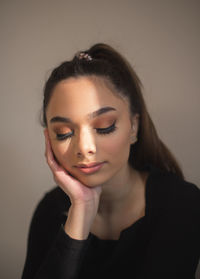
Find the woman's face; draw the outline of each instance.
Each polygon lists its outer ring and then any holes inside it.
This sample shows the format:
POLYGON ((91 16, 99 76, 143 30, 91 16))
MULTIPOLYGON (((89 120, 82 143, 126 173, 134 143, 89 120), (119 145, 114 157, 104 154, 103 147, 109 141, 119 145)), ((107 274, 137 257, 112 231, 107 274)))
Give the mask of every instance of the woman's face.
POLYGON ((121 173, 127 168, 130 146, 137 133, 137 124, 136 117, 131 120, 128 102, 124 99, 111 91, 111 86, 108 86, 108 82, 99 77, 80 77, 78 78, 70 78, 58 83, 53 92, 46 111, 47 124, 51 145, 55 156, 58 162, 70 173, 85 185, 92 186, 102 185, 121 173))

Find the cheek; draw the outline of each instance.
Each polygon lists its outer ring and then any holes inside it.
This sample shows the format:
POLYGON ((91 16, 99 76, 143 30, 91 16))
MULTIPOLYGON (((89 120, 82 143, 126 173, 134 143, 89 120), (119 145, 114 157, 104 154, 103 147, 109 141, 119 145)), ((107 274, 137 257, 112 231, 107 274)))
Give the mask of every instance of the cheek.
POLYGON ((61 165, 66 165, 66 163, 71 161, 70 156, 69 148, 68 144, 53 142, 52 145, 52 149, 55 156, 58 161, 61 165), (66 161, 66 156, 69 159, 67 160, 66 161))
POLYGON ((111 139, 105 139, 102 143, 102 148, 106 154, 117 157, 122 157, 126 156, 127 158, 127 152, 129 155, 130 143, 130 137, 126 135, 129 135, 129 132, 127 132, 123 134, 117 133, 117 135, 111 139))

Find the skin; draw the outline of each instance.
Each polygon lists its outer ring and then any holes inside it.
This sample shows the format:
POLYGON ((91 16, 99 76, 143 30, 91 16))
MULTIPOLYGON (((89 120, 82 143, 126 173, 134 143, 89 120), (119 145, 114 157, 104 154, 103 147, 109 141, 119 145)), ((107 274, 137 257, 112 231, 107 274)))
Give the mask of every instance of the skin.
POLYGON ((45 129, 46 147, 46 153, 47 161, 53 173, 55 180, 62 189, 69 195, 72 205, 69 211, 65 230, 72 237, 79 239, 85 239, 90 231, 102 238, 118 238, 122 230, 144 215, 145 202, 144 198, 145 188, 145 183, 147 174, 136 171, 128 164, 128 160, 130 149, 130 145, 135 143, 137 135, 139 123, 139 115, 131 116, 129 106, 128 100, 120 96, 107 81, 99 77, 91 76, 89 77, 70 78, 59 83, 55 87, 46 111, 47 123, 47 129, 45 129), (96 172, 90 174, 86 174, 80 171, 76 166, 81 163, 90 163, 92 162, 104 162, 103 166, 96 172), (98 133, 99 129, 105 129, 113 125, 117 128, 108 134, 102 134, 98 133), (112 110, 105 112, 100 115, 94 115, 94 112, 106 107, 112 108, 112 110), (58 121, 50 121, 57 116, 64 118, 70 119, 70 123, 58 121), (59 141, 56 134, 71 134, 72 136, 59 141), (77 211, 81 218, 77 221, 77 211), (80 222, 84 219, 84 224, 80 222))

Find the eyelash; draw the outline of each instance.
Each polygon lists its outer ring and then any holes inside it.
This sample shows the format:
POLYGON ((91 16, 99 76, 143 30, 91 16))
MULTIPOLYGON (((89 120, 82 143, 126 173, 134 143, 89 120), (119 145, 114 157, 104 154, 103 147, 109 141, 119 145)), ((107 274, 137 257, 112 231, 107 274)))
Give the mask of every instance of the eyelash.
POLYGON ((116 122, 116 120, 112 125, 106 128, 99 128, 95 129, 97 130, 97 133, 105 135, 105 134, 109 134, 115 131, 116 129, 116 124, 115 126, 116 122))
POLYGON ((69 138, 72 137, 73 133, 74 132, 69 132, 71 133, 63 134, 57 134, 56 136, 57 140, 61 141, 69 138))
MULTIPOLYGON (((115 131, 116 129, 117 128, 115 124, 116 124, 116 120, 112 125, 106 128, 96 128, 97 133, 102 135, 106 135, 111 133, 115 131)), ((75 132, 69 132, 71 133, 63 134, 58 134, 56 135, 57 139, 57 140, 61 141, 72 137, 74 133, 75 132)))

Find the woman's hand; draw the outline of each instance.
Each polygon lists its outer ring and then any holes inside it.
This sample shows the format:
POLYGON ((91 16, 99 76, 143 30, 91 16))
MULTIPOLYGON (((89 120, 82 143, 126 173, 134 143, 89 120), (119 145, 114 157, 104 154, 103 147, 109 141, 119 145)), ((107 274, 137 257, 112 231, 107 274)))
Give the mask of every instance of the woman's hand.
POLYGON ((44 132, 45 137, 46 149, 45 154, 47 162, 53 174, 54 180, 69 197, 72 204, 69 211, 67 221, 65 225, 65 231, 73 238, 79 239, 83 239, 87 238, 90 228, 95 217, 98 209, 100 196, 102 190, 101 186, 97 186, 93 188, 88 187, 73 177, 60 165, 56 161, 53 154, 47 128, 44 132))
POLYGON ((94 202, 94 199, 98 199, 99 196, 101 192, 101 188, 100 186, 92 188, 90 188, 83 184, 79 181, 70 175, 62 166, 57 163, 55 159, 53 154, 47 129, 45 129, 44 134, 45 134, 46 148, 45 154, 47 161, 48 164, 53 174, 55 182, 56 182, 69 197, 71 201, 72 204, 83 203, 87 203, 94 202))

